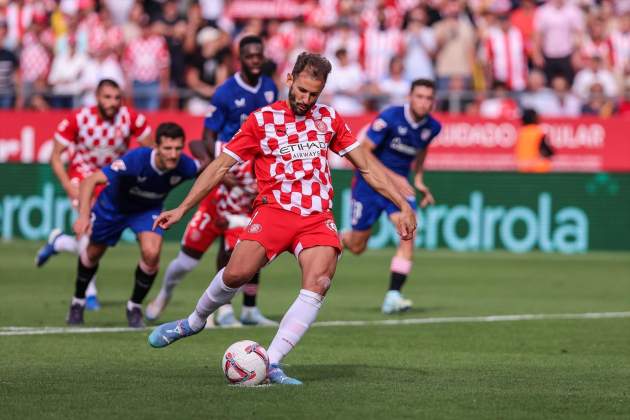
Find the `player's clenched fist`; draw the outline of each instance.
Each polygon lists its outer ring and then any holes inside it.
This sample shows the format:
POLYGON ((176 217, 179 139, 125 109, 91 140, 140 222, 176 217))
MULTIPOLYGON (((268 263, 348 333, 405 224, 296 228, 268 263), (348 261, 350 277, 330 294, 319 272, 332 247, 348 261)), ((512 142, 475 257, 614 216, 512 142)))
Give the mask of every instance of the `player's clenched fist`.
POLYGON ((74 232, 77 236, 81 236, 89 233, 90 225, 90 221, 88 217, 78 217, 73 226, 73 230, 74 232))
POLYGON ((166 211, 161 213, 155 220, 153 226, 153 231, 158 227, 166 230, 179 221, 184 215, 184 211, 178 207, 172 210, 166 211))

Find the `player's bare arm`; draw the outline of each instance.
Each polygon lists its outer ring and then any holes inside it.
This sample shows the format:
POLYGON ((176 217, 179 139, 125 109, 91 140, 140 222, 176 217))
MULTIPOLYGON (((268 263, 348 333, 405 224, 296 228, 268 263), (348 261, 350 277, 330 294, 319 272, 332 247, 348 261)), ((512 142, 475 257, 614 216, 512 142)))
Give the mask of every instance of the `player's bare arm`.
MULTIPOLYGON (((217 133, 214 131, 204 126, 203 132, 203 136, 202 141, 205 146, 208 156, 210 163, 214 160, 216 156, 216 145, 217 133)), ((229 188, 233 187, 237 185, 237 181, 233 175, 227 172, 222 181, 229 188)), ((191 143, 191 152, 193 152, 191 143)), ((201 151, 198 152, 202 153, 201 151)))
POLYGON ((416 216, 413 210, 406 200, 389 180, 385 174, 378 165, 373 165, 366 152, 362 147, 357 147, 346 154, 346 156, 361 173, 367 183, 377 191, 395 204, 402 212, 397 224, 397 230, 402 240, 409 240, 413 238, 413 234, 417 226, 416 216))
POLYGON ((371 166, 378 166, 392 182, 399 192, 405 197, 411 197, 415 196, 415 191, 407 179, 391 170, 384 165, 374 156, 373 151, 376 146, 367 136, 364 136, 361 141, 361 147, 365 149, 365 155, 369 161, 371 166))
POLYGON ((74 200, 79 198, 79 191, 77 187, 71 183, 65 167, 62 161, 61 156, 67 147, 58 141, 54 141, 54 145, 52 151, 50 163, 53 171, 70 200, 74 200))
POLYGON ((419 152, 414 163, 412 168, 415 173, 414 178, 414 185, 417 190, 423 195, 420 205, 423 208, 429 205, 435 204, 435 200, 429 188, 424 182, 423 178, 424 172, 424 164, 426 157, 428 153, 428 147, 419 152))
POLYGON ((73 226, 74 232, 79 236, 80 236, 89 232, 90 224, 90 208, 95 187, 99 184, 106 184, 108 181, 104 173, 100 170, 99 170, 81 182, 79 190, 79 215, 73 226))
POLYGON ((153 229, 159 227, 163 229, 167 229, 181 219, 185 213, 198 204, 215 186, 219 184, 227 172, 237 161, 226 153, 222 153, 200 174, 187 196, 177 208, 161 213, 154 222, 153 229))

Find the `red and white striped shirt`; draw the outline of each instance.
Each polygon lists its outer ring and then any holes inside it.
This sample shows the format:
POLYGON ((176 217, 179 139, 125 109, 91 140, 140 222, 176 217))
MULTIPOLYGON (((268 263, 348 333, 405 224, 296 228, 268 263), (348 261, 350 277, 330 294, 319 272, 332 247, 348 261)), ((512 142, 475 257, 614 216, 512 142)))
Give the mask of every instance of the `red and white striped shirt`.
POLYGON ((160 76, 160 72, 170 65, 170 57, 167 45, 163 36, 157 35, 153 35, 145 38, 141 37, 137 38, 131 41, 125 50, 124 59, 124 63, 130 79, 142 82, 153 82, 159 80, 160 76))
POLYGON ((630 64, 630 32, 625 32, 615 31, 610 36, 609 41, 611 49, 612 62, 614 70, 624 75, 625 70, 629 68, 630 64))
POLYGON ((390 28, 382 32, 377 28, 366 29, 363 35, 361 49, 363 66, 369 79, 377 81, 385 77, 388 73, 389 65, 391 58, 402 53, 404 43, 404 39, 400 30, 396 28, 390 28))
POLYGON ((519 91, 525 89, 527 76, 527 63, 525 45, 522 34, 517 28, 512 27, 506 32, 497 27, 493 27, 488 30, 485 44, 486 48, 487 57, 491 67, 494 80, 505 82, 511 90, 519 91))
POLYGON ((329 211, 332 207, 333 190, 327 155, 329 149, 342 156, 359 146, 359 142, 354 137, 341 117, 329 106, 316 104, 305 116, 296 116, 285 101, 278 101, 252 113, 231 141, 224 147, 223 151, 238 161, 245 161, 254 159, 255 171, 259 191, 254 206, 269 205, 305 216, 329 211))

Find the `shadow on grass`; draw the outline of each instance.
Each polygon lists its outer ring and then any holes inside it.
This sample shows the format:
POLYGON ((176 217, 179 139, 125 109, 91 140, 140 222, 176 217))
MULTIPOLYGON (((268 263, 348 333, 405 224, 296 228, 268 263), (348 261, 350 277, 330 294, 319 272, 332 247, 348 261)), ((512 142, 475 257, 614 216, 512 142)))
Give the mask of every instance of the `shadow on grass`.
POLYGON ((416 382, 419 377, 427 375, 429 373, 420 369, 414 369, 383 366, 374 366, 362 364, 326 364, 324 365, 294 365, 288 366, 286 371, 289 375, 293 374, 298 378, 306 383, 311 382, 342 380, 347 380, 356 381, 357 377, 365 381, 373 382, 378 382, 383 380, 383 378, 395 378, 395 382, 416 382))

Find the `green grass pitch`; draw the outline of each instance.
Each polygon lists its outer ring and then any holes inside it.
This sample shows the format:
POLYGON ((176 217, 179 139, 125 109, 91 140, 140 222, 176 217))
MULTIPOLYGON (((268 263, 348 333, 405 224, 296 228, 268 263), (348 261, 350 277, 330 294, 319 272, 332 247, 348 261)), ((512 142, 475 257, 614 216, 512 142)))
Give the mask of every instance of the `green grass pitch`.
MULTIPOLYGON (((62 326, 73 287, 76 257, 61 254, 39 271, 32 265, 37 243, 15 242, 0 245, 0 419, 68 419, 72 418, 187 419, 193 418, 362 419, 626 419, 630 418, 630 318, 543 320, 499 322, 458 322, 410 325, 314 326, 287 359, 287 372, 305 381, 302 387, 265 386, 248 389, 228 386, 220 369, 221 356, 229 344, 240 339, 252 339, 268 346, 275 328, 213 329, 159 351, 147 345, 148 331, 86 334, 7 335, 8 327, 62 326)), ((630 253, 596 253, 572 256, 534 254, 419 252, 405 293, 416 302, 413 311, 389 319, 378 311, 386 288, 391 249, 343 257, 318 321, 331 321, 461 317, 516 314, 545 314, 630 311, 630 253)), ((121 245, 108 252, 97 275, 103 310, 86 314, 86 326, 103 327, 126 326, 124 304, 130 293, 138 252, 134 245, 121 245)), ((298 293, 299 277, 294 257, 285 254, 263 272, 258 304, 266 315, 279 319, 298 293)), ((208 255, 198 269, 181 285, 163 318, 169 320, 187 315, 209 280, 213 255, 208 255)), ((177 244, 165 245, 161 272, 177 251, 177 244)), ((156 295, 161 275, 149 296, 156 295)))

